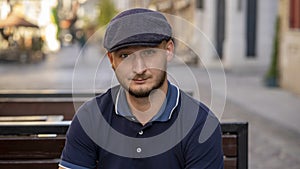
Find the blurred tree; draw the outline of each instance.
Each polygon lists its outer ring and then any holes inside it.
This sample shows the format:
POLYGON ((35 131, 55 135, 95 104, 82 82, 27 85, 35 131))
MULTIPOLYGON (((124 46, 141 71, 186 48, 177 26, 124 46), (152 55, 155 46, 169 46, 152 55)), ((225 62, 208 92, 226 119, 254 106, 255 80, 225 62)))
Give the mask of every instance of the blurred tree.
POLYGON ((277 87, 278 85, 279 72, 278 67, 278 63, 279 45, 279 35, 280 25, 280 21, 279 17, 277 17, 275 27, 275 32, 273 42, 273 46, 272 57, 270 65, 267 73, 265 76, 265 84, 268 86, 273 87, 277 87))
POLYGON ((52 22, 56 25, 57 28, 56 39, 59 39, 59 36, 61 29, 59 25, 59 21, 57 7, 53 7, 51 10, 51 18, 52 22))
POLYGON ((99 12, 100 10, 98 18, 99 24, 100 27, 105 26, 116 14, 118 12, 116 8, 114 3, 110 0, 100 0, 99 7, 98 5, 99 9, 99 12))

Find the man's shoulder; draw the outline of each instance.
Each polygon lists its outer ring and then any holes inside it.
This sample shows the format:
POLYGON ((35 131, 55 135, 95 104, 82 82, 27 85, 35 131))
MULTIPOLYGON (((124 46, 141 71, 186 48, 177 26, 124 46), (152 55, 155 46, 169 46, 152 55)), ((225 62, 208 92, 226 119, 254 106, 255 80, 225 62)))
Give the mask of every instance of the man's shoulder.
POLYGON ((209 119, 214 119, 214 121, 219 121, 218 119, 212 110, 202 102, 192 97, 188 94, 183 91, 180 92, 181 98, 181 104, 180 108, 185 115, 196 117, 195 125, 202 125, 209 119))
POLYGON ((184 104, 188 105, 192 107, 197 107, 197 110, 201 112, 211 112, 209 108, 202 102, 194 98, 187 93, 182 90, 180 90, 181 101, 183 105, 184 104))
MULTIPOLYGON (((206 141, 210 138, 216 138, 220 136, 215 133, 219 133, 220 127, 220 122, 216 115, 203 103, 193 98, 187 94, 183 92, 181 94, 181 103, 183 116, 190 116, 185 118, 187 122, 192 124, 189 134, 190 137, 186 137, 188 138, 192 138, 191 137, 195 139, 200 143, 202 143, 206 141)), ((189 126, 190 124, 186 125, 189 126)))

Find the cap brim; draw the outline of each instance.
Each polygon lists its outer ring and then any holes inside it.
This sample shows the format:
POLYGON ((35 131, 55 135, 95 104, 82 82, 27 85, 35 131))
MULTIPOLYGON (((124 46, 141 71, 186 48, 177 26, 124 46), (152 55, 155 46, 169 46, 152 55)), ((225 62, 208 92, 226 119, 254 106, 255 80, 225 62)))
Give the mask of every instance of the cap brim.
POLYGON ((136 43, 132 43, 122 44, 117 46, 109 50, 109 52, 114 52, 123 48, 134 46, 145 46, 154 47, 158 46, 161 42, 134 42, 136 43))

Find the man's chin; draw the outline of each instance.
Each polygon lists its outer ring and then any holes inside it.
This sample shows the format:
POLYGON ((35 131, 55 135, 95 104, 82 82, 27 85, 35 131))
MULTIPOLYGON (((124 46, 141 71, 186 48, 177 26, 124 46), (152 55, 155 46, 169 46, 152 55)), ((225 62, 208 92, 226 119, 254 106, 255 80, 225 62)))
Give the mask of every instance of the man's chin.
POLYGON ((142 98, 149 97, 149 96, 151 92, 151 90, 135 90, 129 89, 129 91, 128 91, 130 95, 131 95, 137 98, 142 98))

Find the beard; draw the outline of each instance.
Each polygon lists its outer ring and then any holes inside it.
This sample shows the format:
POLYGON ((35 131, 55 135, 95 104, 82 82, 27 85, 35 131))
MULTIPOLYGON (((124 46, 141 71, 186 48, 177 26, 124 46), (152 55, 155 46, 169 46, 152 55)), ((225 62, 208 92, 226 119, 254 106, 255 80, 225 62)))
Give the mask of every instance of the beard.
POLYGON ((166 78, 166 72, 165 72, 161 74, 156 82, 152 87, 145 89, 142 88, 134 90, 133 89, 129 87, 128 89, 128 93, 133 96, 137 98, 142 98, 149 97, 149 96, 153 90, 159 89, 164 83, 164 82, 166 78))

